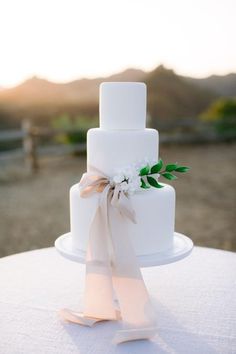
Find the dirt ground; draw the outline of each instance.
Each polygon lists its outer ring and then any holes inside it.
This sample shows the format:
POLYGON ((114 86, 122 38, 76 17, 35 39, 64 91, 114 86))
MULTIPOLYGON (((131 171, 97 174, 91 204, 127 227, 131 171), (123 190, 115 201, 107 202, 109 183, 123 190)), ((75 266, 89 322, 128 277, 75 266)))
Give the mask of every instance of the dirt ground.
MULTIPOLYGON (((52 246, 56 238, 69 230, 69 187, 77 182, 85 168, 86 162, 85 157, 59 157, 41 159, 41 170, 36 176, 29 175, 20 161, 9 164, 0 163, 0 257, 19 252, 44 247, 52 246)), ((173 162, 177 161, 181 164, 191 166, 191 171, 173 183, 177 193, 176 220, 176 230, 190 236, 196 245, 218 248, 236 251, 235 219, 236 201, 235 183, 236 167, 236 144, 223 144, 213 145, 162 146, 160 154, 166 162, 173 162)))

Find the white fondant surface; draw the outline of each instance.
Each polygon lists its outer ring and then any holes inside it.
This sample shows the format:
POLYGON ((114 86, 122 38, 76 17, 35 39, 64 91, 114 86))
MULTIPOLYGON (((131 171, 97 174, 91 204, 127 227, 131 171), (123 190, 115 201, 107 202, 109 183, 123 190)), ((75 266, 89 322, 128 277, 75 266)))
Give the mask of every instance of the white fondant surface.
POLYGON ((100 111, 100 127, 103 129, 125 129, 123 130, 132 129, 144 129, 146 122, 146 84, 139 82, 105 82, 100 85, 100 101, 99 105, 100 111))
MULTIPOLYGON (((153 129, 145 129, 146 119, 146 85, 142 83, 113 82, 100 84, 100 128, 90 129, 87 136, 87 167, 88 173, 95 168, 110 177, 115 175, 118 171, 146 161, 154 164, 158 159, 158 147, 159 143, 158 132, 153 129)), ((165 184, 165 188, 147 190, 136 193, 130 197, 134 209, 136 213, 137 225, 125 219, 121 224, 114 227, 120 227, 120 232, 125 232, 131 238, 137 255, 147 255, 168 250, 173 245, 175 210, 175 190, 170 186, 165 184)), ((72 245, 76 250, 86 251, 91 223, 95 213, 100 195, 96 194, 87 198, 81 198, 79 192, 78 185, 73 185, 70 192, 70 206, 72 245)))
MULTIPOLYGON (((165 251, 172 246, 174 233, 175 203, 175 192, 173 187, 166 185, 161 189, 153 189, 140 192, 130 196, 131 202, 136 214, 137 224, 134 224, 128 220, 124 219, 124 223, 121 227, 121 232, 125 231, 132 241, 135 251, 137 255, 146 255, 165 251)), ((73 248, 84 251, 87 249, 90 226, 97 207, 100 194, 95 194, 87 198, 81 198, 79 191, 78 184, 71 187, 70 196, 71 230, 73 248)))
POLYGON ((147 159, 151 161, 158 161, 158 133, 155 129, 133 130, 106 130, 98 128, 88 130, 87 143, 87 170, 90 171, 90 166, 95 167, 109 176, 113 175, 117 170, 131 166, 139 161, 143 161, 147 159))

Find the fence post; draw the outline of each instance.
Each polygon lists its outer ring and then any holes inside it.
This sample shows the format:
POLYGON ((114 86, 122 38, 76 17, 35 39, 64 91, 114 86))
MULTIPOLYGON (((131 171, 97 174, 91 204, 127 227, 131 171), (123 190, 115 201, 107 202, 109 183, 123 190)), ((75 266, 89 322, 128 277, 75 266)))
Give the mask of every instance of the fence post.
POLYGON ((35 133, 34 135, 31 122, 29 119, 24 119, 22 123, 22 129, 24 133, 23 142, 23 146, 25 157, 25 162, 27 167, 31 172, 35 173, 38 171, 39 167, 37 152, 36 139, 35 133))

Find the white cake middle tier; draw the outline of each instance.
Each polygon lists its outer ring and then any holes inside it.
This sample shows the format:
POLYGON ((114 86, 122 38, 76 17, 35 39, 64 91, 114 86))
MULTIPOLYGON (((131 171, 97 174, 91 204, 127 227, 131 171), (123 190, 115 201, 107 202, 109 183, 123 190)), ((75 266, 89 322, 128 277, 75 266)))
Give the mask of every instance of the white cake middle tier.
POLYGON ((120 169, 128 167, 139 162, 143 162, 146 158, 150 162, 158 160, 158 148, 159 140, 157 131, 153 129, 135 130, 106 130, 98 128, 88 130, 87 141, 87 170, 90 171, 94 168, 99 170, 108 176, 112 176, 120 169))
MULTIPOLYGON (((160 189, 154 189, 146 190, 136 193, 130 197, 131 203, 136 215, 137 224, 132 223, 131 221, 125 218, 120 226, 120 232, 125 233, 132 241, 136 255, 147 255, 165 251, 173 245, 175 213, 175 189, 169 185, 165 185, 165 187, 160 189)), ((88 244, 90 227, 98 205, 100 194, 98 193, 86 198, 81 198, 78 184, 71 187, 70 194, 70 215, 72 243, 75 250, 81 250, 86 252, 88 244)), ((113 227, 111 223, 111 232, 113 227)))

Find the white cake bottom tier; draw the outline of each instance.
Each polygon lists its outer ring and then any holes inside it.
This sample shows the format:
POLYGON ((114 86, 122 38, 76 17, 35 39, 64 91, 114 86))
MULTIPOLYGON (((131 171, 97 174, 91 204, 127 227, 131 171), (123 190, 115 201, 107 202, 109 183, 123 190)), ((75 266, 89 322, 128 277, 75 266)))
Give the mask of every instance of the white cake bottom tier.
MULTIPOLYGON (((124 220, 124 224, 121 229, 126 231, 128 236, 132 240, 133 246, 137 255, 147 255, 165 251, 172 246, 174 233, 175 207, 175 191, 173 187, 167 185, 160 189, 154 189, 142 191, 131 196, 130 198, 136 214, 137 224, 133 224, 130 220, 124 220)), ((71 187, 70 194, 70 207, 71 229, 72 241, 74 249, 86 251, 88 243, 90 226, 97 207, 100 194, 95 194, 87 198, 81 198, 79 191, 78 184, 71 187)))
POLYGON ((132 130, 106 130, 98 128, 88 130, 87 141, 87 170, 91 171, 94 167, 109 176, 116 174, 117 170, 131 166, 136 163, 142 162, 146 159, 150 161, 158 161, 158 146, 159 144, 158 133, 155 129, 132 130))

